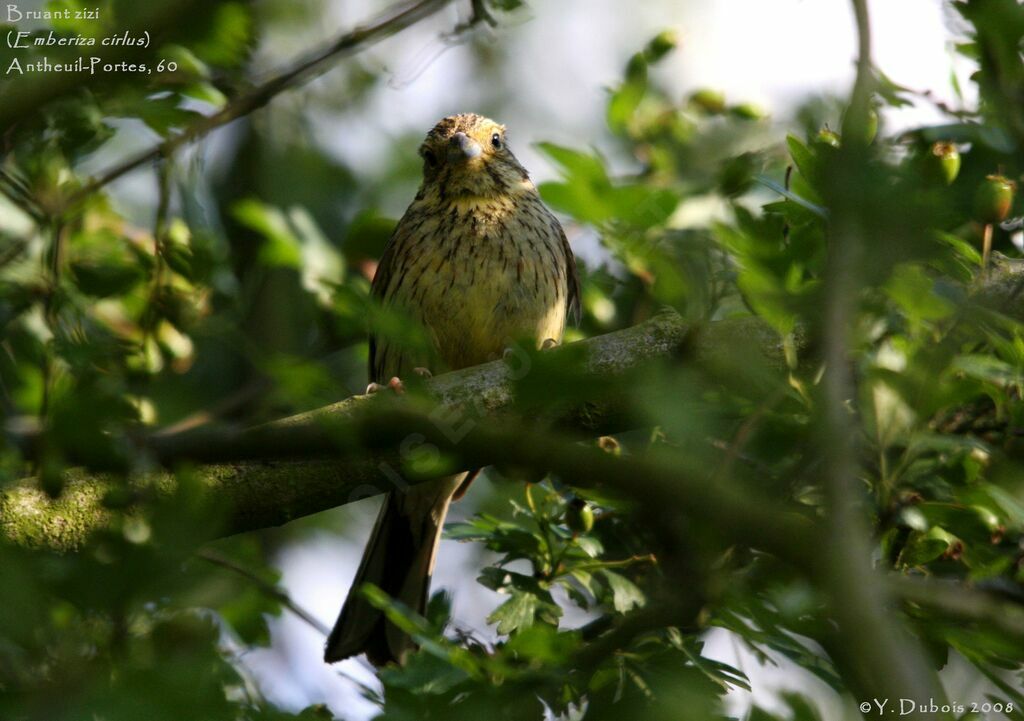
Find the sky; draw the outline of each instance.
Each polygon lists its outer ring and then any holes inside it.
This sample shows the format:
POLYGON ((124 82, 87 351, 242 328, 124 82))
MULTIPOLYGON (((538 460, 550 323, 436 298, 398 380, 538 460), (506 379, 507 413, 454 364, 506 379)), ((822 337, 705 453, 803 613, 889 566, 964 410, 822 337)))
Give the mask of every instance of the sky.
MULTIPOLYGON (((658 32, 671 28, 679 39, 679 48, 658 67, 657 77, 681 96, 699 87, 722 89, 730 101, 758 103, 780 122, 809 94, 845 94, 852 83, 855 41, 849 0, 533 0, 525 12, 513 14, 496 32, 483 26, 476 31, 492 38, 501 47, 501 88, 480 80, 466 47, 447 47, 436 35, 453 27, 453 13, 440 13, 411 32, 401 34, 369 50, 365 61, 390 79, 374 99, 371 124, 363 114, 333 116, 320 130, 322 142, 359 167, 378 167, 381 133, 395 138, 425 133, 440 117, 492 105, 496 96, 515 151, 534 176, 544 181, 555 173, 548 161, 530 146, 540 138, 569 145, 600 144, 607 88, 620 81, 627 58, 658 32)), ((965 88, 970 69, 966 61, 955 62, 949 40, 953 12, 940 0, 871 0, 876 63, 895 81, 908 87, 933 90, 940 99, 953 100, 949 77, 955 68, 965 88)), ((935 109, 923 104, 889 119, 900 127, 939 119, 935 109)), ((339 25, 358 17, 358 2, 337 4, 339 25)), ((371 14, 377 3, 361 3, 371 14)))
MULTIPOLYGON (((361 172, 363 182, 376 182, 373 172, 394 140, 424 134, 440 117, 485 106, 497 108, 509 130, 513 149, 537 180, 552 178, 555 171, 531 144, 542 139, 569 145, 601 147, 606 89, 619 79, 628 57, 662 29, 675 30, 681 45, 657 70, 660 79, 680 97, 699 87, 719 88, 733 102, 751 101, 766 109, 778 124, 781 139, 792 108, 811 95, 847 93, 852 83, 855 39, 849 0, 530 0, 528 11, 506 18, 499 29, 479 28, 494 41, 500 65, 500 84, 479 72, 467 47, 437 40, 459 19, 456 11, 446 12, 369 50, 360 60, 389 79, 362 109, 318 114, 312 123, 318 141, 361 172)), ((373 675, 363 661, 347 661, 332 668, 321 663, 322 635, 287 613, 271 622, 272 646, 246 654, 244 664, 269 699, 293 709, 324 702, 347 719, 372 717, 375 708, 361 698, 357 682, 373 684, 373 675)), ((934 0, 870 0, 876 64, 893 80, 912 89, 931 89, 939 99, 955 102, 949 77, 955 72, 966 91, 971 67, 950 51, 957 25, 948 4, 934 0)), ((336 510, 338 525, 352 530, 348 541, 326 533, 285 551, 279 559, 283 585, 295 601, 329 626, 334 620, 359 561, 361 546, 372 524, 376 499, 336 510)), ((453 590, 455 620, 485 638, 494 638, 484 619, 501 599, 474 581, 485 561, 474 547, 444 541, 433 585, 453 590)), ((763 667, 723 631, 709 634, 708 649, 715 658, 738 664, 752 676, 756 701, 770 708, 779 688, 810 690, 827 712, 825 718, 841 718, 840 702, 822 685, 785 665, 763 667)), ((319 30, 326 38, 383 8, 382 2, 336 0, 319 30)), ((884 118, 891 126, 903 128, 940 119, 936 109, 924 103, 884 118)), ((456 519, 472 512, 474 494, 487 492, 478 486, 452 513, 456 519)), ((268 67, 298 49, 278 46, 265 60, 268 67)), ((737 714, 750 704, 751 695, 738 693, 729 700, 737 714)), ((578 615, 567 620, 570 626, 586 620, 578 615)))

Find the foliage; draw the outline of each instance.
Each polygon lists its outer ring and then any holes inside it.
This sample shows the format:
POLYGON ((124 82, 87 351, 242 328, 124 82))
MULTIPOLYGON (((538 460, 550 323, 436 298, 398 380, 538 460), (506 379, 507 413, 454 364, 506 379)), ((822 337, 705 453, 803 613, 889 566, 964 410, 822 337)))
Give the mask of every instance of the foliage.
MULTIPOLYGON (((959 51, 978 62, 979 106, 949 109, 950 123, 893 135, 884 131, 885 110, 925 99, 876 72, 871 84, 883 126, 868 144, 844 138, 842 109, 835 103, 810 104, 784 140, 758 109, 705 88, 679 101, 660 86, 659 65, 676 43, 661 33, 629 59, 607 102, 608 151, 539 143, 561 178, 541 185, 542 196, 566 221, 570 237, 595 233, 607 262, 583 264, 583 317, 575 338, 634 325, 668 306, 697 325, 744 317, 762 321, 786 352, 782 366, 762 355, 753 339, 735 338, 709 356, 668 361, 625 380, 634 430, 596 443, 623 464, 653 459, 827 533, 831 517, 825 411, 823 345, 830 336, 827 285, 836 216, 854 219, 861 248, 847 269, 856 289, 847 343, 855 390, 844 402, 853 425, 859 499, 880 581, 934 581, 941 594, 895 598, 891 614, 910 630, 936 671, 959 655, 989 681, 986 697, 1024 719, 1024 649, 1020 609, 1024 593, 1024 499, 1019 432, 1024 411, 1024 330, 1019 306, 985 304, 985 279, 993 273, 1018 274, 1019 195, 1001 227, 974 206, 978 190, 994 174, 1021 179, 1024 8, 1010 0, 952 3, 971 30, 959 51), (959 151, 959 163, 936 168, 936 143, 959 151), (993 268, 981 267, 983 238, 994 240, 993 268)), ((218 174, 175 156, 160 158, 144 208, 125 208, 107 187, 87 188, 88 161, 126 118, 166 139, 228 103, 249 85, 253 48, 276 9, 239 2, 204 3, 202 17, 167 30, 153 56, 176 58, 178 70, 137 80, 74 88, 7 132, 0 184, 0 403, 8 420, 36 419, 41 432, 30 455, 15 443, 0 446, 0 485, 12 486, 31 476, 52 497, 62 496, 69 459, 113 473, 109 527, 72 555, 0 543, 0 717, 7 719, 331 719, 323 706, 292 713, 265 701, 239 661, 245 650, 269 643, 265 616, 296 610, 275 586, 274 551, 331 521, 214 542, 219 565, 209 563, 209 543, 223 523, 223 510, 198 501, 195 467, 178 465, 174 493, 154 493, 142 479, 153 461, 135 440, 141 431, 222 420, 252 423, 329 403, 362 387, 367 317, 384 333, 415 333, 373 307, 368 283, 392 222, 377 206, 396 202, 357 187, 355 174, 312 141, 247 118, 218 174)), ((630 493, 580 477, 535 477, 505 458, 491 474, 500 490, 470 520, 448 526, 446 537, 499 554, 477 580, 502 597, 489 615, 496 641, 463 633, 440 591, 422 618, 370 587, 364 592, 422 645, 405 667, 380 670, 381 691, 365 690, 385 718, 727 718, 726 694, 751 689, 745 672, 705 656, 706 632, 724 628, 766 663, 787 660, 854 701, 872 697, 855 667, 901 659, 849 658, 850 630, 836 623, 837 602, 822 574, 802 561, 826 548, 781 548, 749 540, 758 530, 717 522, 684 495, 662 504, 637 470, 630 493), (566 626, 569 609, 590 619, 583 626, 566 626)), ((537 423, 596 390, 540 354, 516 388, 527 418, 537 423)), ((53 21, 57 34, 108 33, 130 4, 97 0, 111 27, 53 21)), ((797 693, 780 699, 793 719, 818 719, 815 703, 797 693)), ((364 69, 350 69, 344 80, 356 103, 378 79, 364 69)), ((522 2, 474 3, 498 24, 522 2)), ((408 183, 413 144, 396 150, 392 172, 408 183)), ((303 109, 273 105, 260 113, 294 119, 303 109)), ((783 718, 754 707, 749 721, 783 718)))

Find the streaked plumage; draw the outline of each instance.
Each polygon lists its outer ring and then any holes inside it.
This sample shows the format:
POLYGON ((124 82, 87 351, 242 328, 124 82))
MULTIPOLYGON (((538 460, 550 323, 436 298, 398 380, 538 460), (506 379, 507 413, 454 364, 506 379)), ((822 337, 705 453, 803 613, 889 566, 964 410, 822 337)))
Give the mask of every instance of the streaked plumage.
MULTIPOLYGON (((495 360, 514 342, 528 339, 539 347, 546 339, 561 340, 567 315, 578 308, 579 286, 573 255, 559 223, 542 202, 529 176, 505 145, 505 128, 476 114, 446 117, 429 133, 419 151, 424 160, 424 180, 414 200, 398 224, 384 252, 373 283, 373 296, 386 308, 400 312, 422 326, 430 342, 425 350, 370 336, 370 378, 377 383, 408 375, 416 368, 429 368, 434 374, 495 360)), ((466 479, 466 473, 388 493, 353 585, 371 581, 415 610, 424 611, 438 541, 450 501, 466 479)), ((414 644, 362 598, 351 593, 327 642, 325 660, 331 662, 364 652, 375 665, 402 660, 414 644)))

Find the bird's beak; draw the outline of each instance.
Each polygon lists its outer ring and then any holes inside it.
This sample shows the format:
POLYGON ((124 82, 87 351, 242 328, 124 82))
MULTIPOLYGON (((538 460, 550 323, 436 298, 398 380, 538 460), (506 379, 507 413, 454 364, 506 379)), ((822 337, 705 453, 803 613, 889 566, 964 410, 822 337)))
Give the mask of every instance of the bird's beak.
POLYGON ((451 138, 449 142, 448 157, 451 162, 456 163, 473 159, 478 157, 483 153, 481 145, 468 136, 463 132, 457 132, 451 138))

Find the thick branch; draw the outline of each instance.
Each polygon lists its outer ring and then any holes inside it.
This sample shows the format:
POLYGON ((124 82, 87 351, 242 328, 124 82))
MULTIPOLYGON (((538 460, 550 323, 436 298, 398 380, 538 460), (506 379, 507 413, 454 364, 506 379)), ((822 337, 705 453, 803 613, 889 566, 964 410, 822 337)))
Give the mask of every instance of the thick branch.
MULTIPOLYGON (((221 460, 194 470, 202 487, 231 511, 225 532, 238 532, 272 526, 394 488, 395 469, 401 467, 395 452, 380 451, 365 459, 342 462, 341 457, 353 450, 339 445, 340 433, 330 434, 324 419, 340 426, 368 407, 369 399, 359 395, 318 411, 262 427, 254 432, 221 432, 216 439, 209 434, 183 434, 156 441, 153 454, 169 462, 177 456, 221 460)), ((693 333, 676 315, 663 315, 634 328, 584 341, 577 345, 586 349, 590 364, 581 377, 622 375, 650 361, 688 353, 690 358, 705 359, 714 367, 716 357, 732 357, 738 347, 754 347, 780 368, 785 366, 783 346, 777 334, 760 320, 750 317, 712 323, 693 333)), ((124 486, 109 476, 89 474, 79 469, 70 472, 64 495, 57 501, 46 498, 34 478, 0 492, 0 535, 19 544, 69 549, 80 546, 91 532, 106 525, 112 516, 103 505, 104 494, 124 486)), ((492 363, 433 378, 425 386, 440 402, 436 417, 450 419, 457 408, 475 408, 483 420, 498 418, 512 409, 512 383, 504 363, 492 363)), ((974 297, 1012 317, 1024 318, 1024 263, 1003 262, 974 297)), ((595 436, 621 430, 630 419, 623 417, 622 403, 588 403, 562 420, 583 435, 595 436)), ((173 473, 157 473, 148 478, 153 488, 166 493, 175 487, 173 473)), ((32 455, 32 434, 14 434, 8 428, 8 440, 32 455)), ((482 454, 474 467, 509 458, 501 449, 491 449, 491 455, 482 454)), ((626 468, 627 478, 636 478, 632 468, 626 468)))
MULTIPOLYGON (((271 526, 394 488, 400 479, 401 460, 395 449, 379 451, 368 458, 343 462, 339 459, 351 451, 353 432, 363 436, 359 423, 370 424, 372 398, 357 396, 319 410, 246 431, 225 431, 181 434, 152 441, 150 448, 158 459, 229 460, 195 470, 203 487, 230 511, 227 533, 271 526), (260 461, 240 462, 244 457, 260 461)), ((101 503, 105 494, 119 485, 113 477, 72 471, 63 497, 53 502, 30 482, 5 490, 0 498, 0 534, 19 543, 69 548, 80 545, 91 531, 106 524, 110 516, 101 503)), ((678 316, 665 313, 637 327, 573 344, 587 353, 582 376, 607 379, 623 375, 655 359, 665 359, 682 352, 691 337, 702 346, 721 344, 723 333, 739 332, 723 323, 693 337, 678 316)), ((441 426, 455 424, 469 412, 480 421, 503 417, 513 409, 514 364, 495 362, 436 377, 425 383, 426 391, 439 402, 432 415, 441 426)), ((609 398, 606 403, 589 403, 568 413, 565 421, 591 437, 623 428, 622 405, 609 398)), ((168 492, 175 487, 172 473, 155 473, 146 481, 159 492, 168 492)), ((769 332, 765 334, 765 352, 781 357, 777 339, 769 332)), ((8 437, 31 453, 31 437, 8 437)), ((495 451, 492 459, 474 458, 475 466, 506 458, 495 451)))
POLYGON ((823 286, 824 311, 821 322, 826 372, 822 380, 821 439, 828 474, 823 485, 826 492, 829 530, 824 553, 820 556, 821 573, 839 629, 831 653, 850 670, 857 691, 863 695, 884 698, 942 698, 942 690, 919 645, 889 612, 889 597, 880 575, 871 566, 871 543, 864 506, 855 446, 857 430, 846 403, 855 396, 854 376, 850 367, 848 342, 860 280, 858 273, 862 257, 864 187, 870 139, 867 130, 871 88, 870 30, 866 0, 852 0, 859 38, 857 75, 844 126, 844 138, 833 179, 828 258, 823 286))

